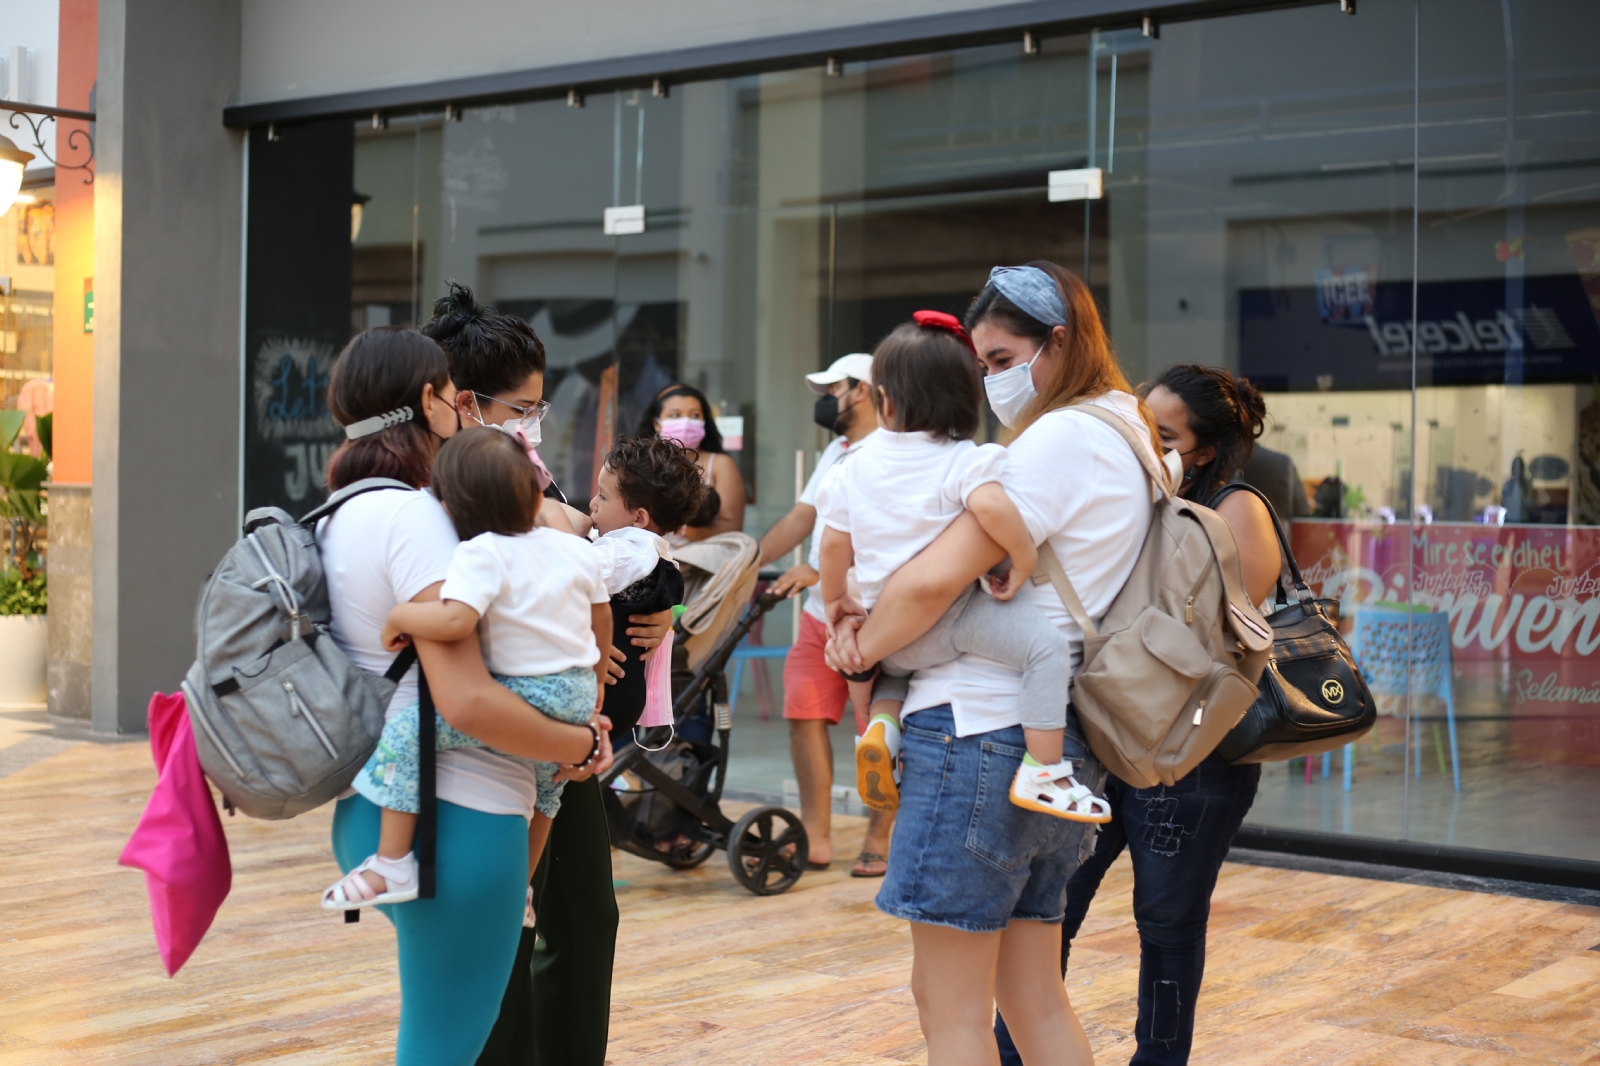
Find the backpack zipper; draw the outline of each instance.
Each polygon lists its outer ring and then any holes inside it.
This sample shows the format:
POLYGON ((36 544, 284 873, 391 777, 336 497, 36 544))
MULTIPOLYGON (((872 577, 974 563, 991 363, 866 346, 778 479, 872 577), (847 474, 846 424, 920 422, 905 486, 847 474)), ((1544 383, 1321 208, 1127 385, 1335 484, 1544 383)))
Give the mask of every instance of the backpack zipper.
POLYGON ((308 723, 331 758, 338 759, 339 755, 334 745, 302 699, 292 683, 284 680, 282 687, 288 695, 294 712, 302 716, 308 723))

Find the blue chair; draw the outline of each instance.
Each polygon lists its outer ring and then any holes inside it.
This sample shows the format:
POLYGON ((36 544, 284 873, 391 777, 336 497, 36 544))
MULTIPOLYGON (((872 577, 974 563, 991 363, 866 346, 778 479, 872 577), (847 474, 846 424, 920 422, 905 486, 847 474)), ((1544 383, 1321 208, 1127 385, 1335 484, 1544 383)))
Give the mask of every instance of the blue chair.
POLYGON ((729 705, 731 714, 736 708, 745 661, 752 660, 784 659, 790 650, 789 646, 768 646, 751 644, 748 637, 732 652, 733 670, 729 692, 729 705))
MULTIPOLYGON (((1451 637, 1448 614, 1396 605, 1388 606, 1358 605, 1354 612, 1354 628, 1348 645, 1373 695, 1405 696, 1407 692, 1408 662, 1411 695, 1434 695, 1443 701, 1446 711, 1451 769, 1455 791, 1462 791, 1452 679, 1451 637)), ((1351 791, 1354 753, 1354 743, 1344 747, 1343 790, 1351 791)), ((1412 738, 1416 777, 1421 777, 1422 738, 1412 738)))

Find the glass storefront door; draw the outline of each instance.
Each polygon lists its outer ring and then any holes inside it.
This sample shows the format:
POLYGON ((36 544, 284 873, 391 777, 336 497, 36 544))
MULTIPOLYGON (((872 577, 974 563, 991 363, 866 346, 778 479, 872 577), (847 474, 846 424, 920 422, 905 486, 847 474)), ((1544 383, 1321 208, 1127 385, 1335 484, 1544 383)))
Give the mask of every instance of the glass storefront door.
MULTIPOLYGON (((1600 8, 1583 0, 1372 0, 1352 19, 1328 4, 1166 24, 1157 40, 1126 29, 1044 38, 1031 54, 1015 43, 675 85, 663 96, 642 88, 391 121, 320 123, 252 136, 249 352, 252 387, 247 499, 312 505, 321 448, 336 442, 313 393, 331 355, 354 328, 422 322, 450 279, 532 322, 549 351, 543 455, 576 503, 590 492, 597 456, 667 382, 687 381, 708 395, 747 482, 746 530, 758 536, 788 510, 825 437, 800 376, 875 342, 919 307, 961 313, 994 265, 1049 258, 1085 275, 1102 304, 1127 375, 1137 383, 1180 361, 1229 367, 1264 390, 1270 417, 1260 445, 1294 466, 1305 496, 1291 524, 1296 555, 1318 593, 1341 601, 1348 636, 1374 670, 1389 669, 1378 728, 1345 752, 1266 768, 1253 825, 1600 861, 1582 802, 1600 792, 1600 677, 1588 665, 1600 641, 1600 218, 1600 64, 1586 45, 1600 33, 1600 8), (1052 203, 1046 175, 1093 166, 1104 172, 1104 198, 1052 203), (606 233, 607 208, 643 206, 643 230, 606 233)), ((782 612, 769 619, 768 644, 788 637, 782 612)))

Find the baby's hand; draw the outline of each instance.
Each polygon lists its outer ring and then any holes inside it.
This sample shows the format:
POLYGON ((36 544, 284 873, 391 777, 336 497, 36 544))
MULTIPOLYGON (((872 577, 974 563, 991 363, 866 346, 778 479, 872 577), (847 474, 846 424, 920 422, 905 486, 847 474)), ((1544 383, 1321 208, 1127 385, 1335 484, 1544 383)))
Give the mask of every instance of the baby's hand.
POLYGON ((386 622, 381 634, 381 642, 385 650, 392 652, 397 652, 410 645, 411 639, 408 635, 402 632, 391 622, 386 622))
POLYGON ((990 590, 996 600, 1003 602, 1012 599, 1016 594, 1031 578, 1037 564, 1037 550, 1032 550, 1023 558, 1013 558, 1009 570, 1001 577, 989 576, 989 584, 990 590))

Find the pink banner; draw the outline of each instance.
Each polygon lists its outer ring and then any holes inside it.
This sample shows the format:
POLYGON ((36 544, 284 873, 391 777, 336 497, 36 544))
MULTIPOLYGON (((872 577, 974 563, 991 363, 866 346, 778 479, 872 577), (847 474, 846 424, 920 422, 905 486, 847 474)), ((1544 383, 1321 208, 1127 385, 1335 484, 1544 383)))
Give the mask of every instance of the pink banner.
POLYGON ((1600 766, 1600 528, 1442 523, 1416 527, 1361 522, 1298 520, 1293 523, 1292 544, 1306 580, 1319 596, 1341 599, 1347 616, 1356 605, 1378 601, 1416 603, 1449 614, 1458 715, 1510 717, 1510 758, 1600 766), (1413 572, 1408 593, 1407 540, 1413 572))

